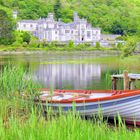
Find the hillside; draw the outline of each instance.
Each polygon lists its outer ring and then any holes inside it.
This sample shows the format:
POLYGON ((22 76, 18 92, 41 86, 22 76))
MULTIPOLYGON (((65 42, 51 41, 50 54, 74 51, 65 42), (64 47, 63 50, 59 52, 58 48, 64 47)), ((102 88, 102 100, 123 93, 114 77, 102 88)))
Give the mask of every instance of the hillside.
POLYGON ((139 0, 19 0, 0 0, 0 8, 6 9, 6 11, 18 10, 19 14, 19 19, 36 19, 40 17, 46 17, 48 13, 49 12, 53 12, 56 14, 56 18, 62 18, 63 22, 68 22, 72 20, 73 12, 76 11, 79 13, 80 17, 84 17, 88 19, 88 21, 92 23, 93 26, 102 28, 103 32, 107 33, 122 34, 126 34, 133 35, 140 34, 140 4, 139 0))

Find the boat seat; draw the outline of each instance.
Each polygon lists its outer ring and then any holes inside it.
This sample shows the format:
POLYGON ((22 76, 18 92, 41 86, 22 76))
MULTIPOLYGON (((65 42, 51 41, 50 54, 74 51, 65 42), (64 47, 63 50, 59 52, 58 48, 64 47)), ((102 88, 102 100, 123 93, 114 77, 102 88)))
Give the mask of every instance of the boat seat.
POLYGON ((122 94, 122 92, 120 91, 113 91, 115 92, 111 95, 115 95, 122 94))

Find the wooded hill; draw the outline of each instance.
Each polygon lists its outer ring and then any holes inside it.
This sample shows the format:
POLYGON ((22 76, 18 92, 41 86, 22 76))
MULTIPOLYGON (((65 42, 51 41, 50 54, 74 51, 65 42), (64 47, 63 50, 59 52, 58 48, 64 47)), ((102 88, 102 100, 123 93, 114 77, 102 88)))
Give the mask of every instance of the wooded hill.
POLYGON ((0 9, 3 9, 10 13, 13 10, 18 10, 19 14, 19 19, 37 19, 40 17, 47 17, 48 12, 54 12, 56 16, 56 19, 61 18, 64 22, 68 22, 72 21, 73 13, 75 11, 77 11, 81 18, 82 17, 87 18, 90 23, 95 27, 101 27, 103 32, 106 33, 110 33, 126 35, 126 34, 131 35, 139 35, 140 33, 140 4, 139 0, 0 0, 0 9))

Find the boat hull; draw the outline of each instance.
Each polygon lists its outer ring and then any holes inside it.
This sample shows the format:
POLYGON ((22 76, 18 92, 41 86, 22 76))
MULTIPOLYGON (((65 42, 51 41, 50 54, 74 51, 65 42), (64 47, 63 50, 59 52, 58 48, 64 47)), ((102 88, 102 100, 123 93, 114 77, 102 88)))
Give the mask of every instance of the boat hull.
POLYGON ((48 111, 47 110, 48 107, 52 109, 54 113, 59 113, 60 111, 64 113, 68 113, 70 111, 75 111, 75 113, 77 113, 82 116, 88 116, 101 115, 105 117, 109 117, 114 118, 114 117, 118 118, 118 116, 119 116, 126 121, 126 122, 140 125, 140 94, 137 94, 133 96, 129 96, 122 98, 118 98, 110 100, 105 100, 89 102, 82 102, 74 103, 76 102, 70 103, 54 103, 56 102, 48 103, 43 103, 44 110, 48 111))

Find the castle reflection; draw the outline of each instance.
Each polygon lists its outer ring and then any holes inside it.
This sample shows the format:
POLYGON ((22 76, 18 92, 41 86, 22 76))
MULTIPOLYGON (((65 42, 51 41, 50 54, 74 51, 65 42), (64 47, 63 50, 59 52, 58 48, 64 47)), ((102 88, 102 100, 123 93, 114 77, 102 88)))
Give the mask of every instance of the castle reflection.
POLYGON ((73 89, 86 89, 88 85, 89 85, 93 82, 92 81, 96 80, 96 82, 100 80, 101 78, 101 66, 97 64, 49 64, 47 65, 39 65, 35 72, 34 73, 34 79, 39 82, 40 82, 46 87, 50 88, 52 86, 55 88, 61 89, 65 88, 69 88, 69 87, 73 89))

